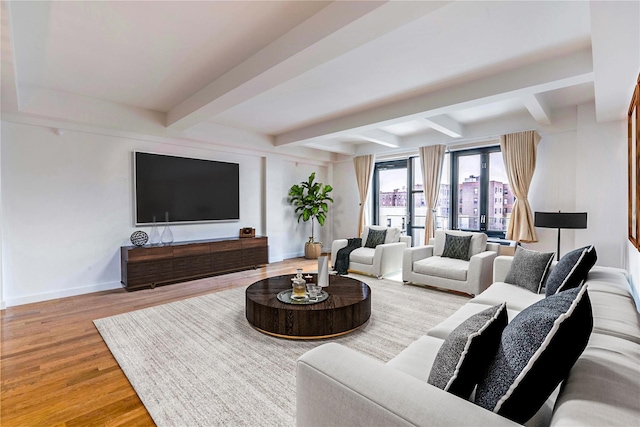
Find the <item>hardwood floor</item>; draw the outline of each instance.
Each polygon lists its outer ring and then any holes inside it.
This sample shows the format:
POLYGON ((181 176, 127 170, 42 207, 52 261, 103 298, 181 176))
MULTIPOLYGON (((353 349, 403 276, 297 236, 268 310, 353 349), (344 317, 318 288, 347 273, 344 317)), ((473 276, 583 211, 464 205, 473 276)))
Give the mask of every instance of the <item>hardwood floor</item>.
POLYGON ((1 336, 0 367, 1 389, 0 422, 2 426, 107 426, 131 425, 150 426, 155 425, 95 327, 93 320, 152 306, 250 284, 268 276, 295 273, 295 269, 316 270, 317 261, 296 258, 250 270, 178 284, 132 292, 119 289, 7 308, 1 312, 1 336))

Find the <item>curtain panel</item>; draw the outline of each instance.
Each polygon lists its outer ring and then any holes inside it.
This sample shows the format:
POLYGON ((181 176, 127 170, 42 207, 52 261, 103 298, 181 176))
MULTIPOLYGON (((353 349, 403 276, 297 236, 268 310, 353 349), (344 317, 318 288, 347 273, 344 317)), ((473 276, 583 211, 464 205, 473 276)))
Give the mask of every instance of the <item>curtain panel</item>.
POLYGON ((365 210, 366 202, 372 178, 374 168, 375 156, 373 155, 366 155, 354 157, 353 161, 355 170, 358 189, 359 190, 360 206, 358 224, 358 228, 356 236, 361 236, 365 224, 365 210))
POLYGON ((534 131, 521 132, 500 136, 500 143, 509 184, 516 198, 513 207, 506 234, 506 239, 527 243, 537 242, 538 240, 534 225, 533 215, 528 200, 528 193, 530 185, 536 166, 537 145, 541 137, 534 131))
POLYGON ((438 200, 444 158, 446 149, 446 145, 433 145, 419 148, 419 152, 423 178, 424 198, 427 210, 426 212, 424 240, 423 244, 427 245, 430 238, 435 237, 436 223, 436 208, 438 200))

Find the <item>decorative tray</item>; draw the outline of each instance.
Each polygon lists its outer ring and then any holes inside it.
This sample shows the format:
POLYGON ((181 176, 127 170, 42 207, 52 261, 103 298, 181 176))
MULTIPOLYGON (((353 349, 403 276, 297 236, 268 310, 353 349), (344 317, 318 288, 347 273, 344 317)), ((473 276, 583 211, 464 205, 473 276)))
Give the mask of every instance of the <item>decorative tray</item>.
POLYGON ((292 289, 288 289, 290 290, 285 290, 278 293, 277 296, 278 300, 284 303, 298 305, 309 305, 314 304, 325 301, 329 296, 327 292, 323 290, 320 293, 317 300, 313 301, 306 296, 305 299, 297 300, 291 298, 292 289))

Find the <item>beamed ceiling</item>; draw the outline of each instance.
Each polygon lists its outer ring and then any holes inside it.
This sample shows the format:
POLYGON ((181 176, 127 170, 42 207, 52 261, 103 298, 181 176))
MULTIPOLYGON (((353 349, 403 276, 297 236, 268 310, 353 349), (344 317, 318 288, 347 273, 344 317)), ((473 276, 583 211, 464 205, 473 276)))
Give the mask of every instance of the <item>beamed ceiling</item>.
POLYGON ((597 121, 624 120, 631 92, 640 68, 640 2, 555 1, 438 2, 432 1, 174 1, 2 2, 2 118, 30 117, 54 123, 85 124, 128 131, 206 140, 206 135, 244 135, 257 135, 277 151, 298 147, 345 155, 392 151, 435 142, 450 144, 525 129, 552 130, 556 119, 580 104, 595 102, 597 121))

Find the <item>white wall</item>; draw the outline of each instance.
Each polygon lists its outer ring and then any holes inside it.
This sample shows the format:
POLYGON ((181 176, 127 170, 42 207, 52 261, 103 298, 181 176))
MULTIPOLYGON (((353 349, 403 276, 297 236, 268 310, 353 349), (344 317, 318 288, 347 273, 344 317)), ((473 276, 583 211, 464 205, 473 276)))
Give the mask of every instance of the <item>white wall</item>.
POLYGON ((578 109, 577 143, 580 148, 576 153, 576 210, 588 212, 588 229, 576 233, 576 247, 592 244, 596 245, 599 259, 598 264, 616 267, 623 267, 623 261, 625 257, 627 240, 628 202, 627 184, 628 178, 628 140, 626 120, 602 123, 596 123, 594 105, 581 105, 578 109))
MULTIPOLYGON (((3 233, 3 214, 2 191, 0 190, 0 310, 5 309, 6 306, 3 291, 3 248, 4 244, 3 233)), ((0 189, 2 185, 2 178, 1 180, 2 172, 1 162, 2 142, 2 138, 0 138, 0 189)), ((0 126, 2 126, 1 122, 0 126)))
MULTIPOLYGON (((322 240, 324 250, 329 250, 333 238, 355 237, 359 202, 352 160, 328 165, 322 161, 298 161, 286 155, 235 150, 226 146, 173 140, 155 141, 68 129, 60 137, 50 127, 2 122, 0 169, 2 220, 0 231, 2 237, 0 301, 12 305, 120 287, 119 246, 129 244, 128 239, 133 230, 132 183, 132 151, 139 150, 240 163, 242 194, 249 194, 241 200, 241 222, 172 226, 175 240, 236 236, 241 226, 255 227, 257 233, 269 236, 270 262, 302 255, 310 230, 310 223, 297 223, 292 206, 287 203, 286 193, 291 186, 304 180, 314 171, 321 182, 332 185, 334 200, 326 226, 316 230, 316 240, 322 240)), ((596 124, 593 106, 585 105, 577 109, 576 130, 544 134, 538 149, 537 169, 530 190, 530 201, 534 210, 583 210, 589 213, 589 229, 562 232, 562 253, 580 245, 595 244, 598 251, 598 264, 626 268, 631 272, 637 289, 640 273, 640 255, 626 240, 626 128, 624 122, 596 124)), ((556 234, 554 230, 537 229, 541 242, 526 246, 541 250, 556 250, 556 234)))
MULTIPOLYGON (((576 151, 576 131, 570 131, 543 135, 537 149, 536 169, 531 184, 529 194, 529 200, 532 211, 551 212, 561 211, 566 212, 575 212, 576 208, 575 196, 576 192, 576 181, 575 177, 576 169, 575 155, 576 151)), ((539 239, 539 243, 523 245, 530 249, 541 251, 555 252, 557 248, 557 229, 535 228, 539 239)), ((561 254, 575 248, 575 230, 561 230, 561 254)))
POLYGON ((640 312, 640 251, 633 246, 630 241, 627 241, 627 270, 630 274, 630 276, 632 283, 632 290, 638 311, 640 312))
POLYGON ((335 239, 356 237, 358 224, 359 206, 359 195, 353 161, 351 160, 344 162, 333 164, 334 183, 334 198, 335 204, 333 212, 333 234, 335 239))
MULTIPOLYGON (((627 158, 626 121, 596 123, 595 108, 592 104, 584 104, 577 108, 576 130, 542 135, 538 148, 536 170, 530 187, 529 200, 533 211, 588 212, 588 227, 584 230, 561 230, 561 255, 575 248, 591 244, 595 245, 598 256, 597 265, 623 268, 626 255, 627 188, 626 184, 627 158)), ((557 230, 537 228, 539 243, 522 245, 528 248, 541 251, 557 251, 557 230)))
POLYGON ((1 166, 3 247, 2 258, 4 280, 2 297, 8 306, 120 287, 120 245, 129 245, 129 237, 137 228, 149 232, 149 227, 134 228, 133 223, 132 169, 132 151, 137 150, 240 163, 240 221, 208 224, 176 225, 171 227, 175 241, 237 236, 240 227, 250 226, 256 228, 256 233, 270 236, 270 260, 290 253, 301 254, 309 232, 291 223, 294 209, 285 204, 286 191, 292 183, 305 179, 313 168, 322 179, 326 176, 326 166, 301 165, 297 168, 284 156, 230 152, 213 145, 177 141, 162 143, 146 140, 67 130, 59 136, 50 127, 2 122, 1 166), (274 229, 274 237, 268 234, 274 223, 270 218, 278 220, 282 225, 274 229))

